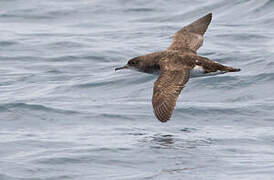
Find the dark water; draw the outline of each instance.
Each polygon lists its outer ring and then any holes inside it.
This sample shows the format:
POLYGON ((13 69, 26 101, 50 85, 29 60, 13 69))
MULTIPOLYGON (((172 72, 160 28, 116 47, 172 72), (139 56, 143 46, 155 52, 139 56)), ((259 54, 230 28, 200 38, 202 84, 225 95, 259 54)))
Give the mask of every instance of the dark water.
POLYGON ((215 180, 226 179, 267 180, 274 179, 274 55, 274 1, 270 0, 200 1, 171 1, 81 0, 0 0, 0 152, 0 180, 65 180, 69 179, 78 180, 103 179, 111 180, 132 179, 162 179, 191 179, 215 180), (191 79, 180 97, 173 117, 170 122, 163 124, 154 118, 151 102, 153 84, 157 76, 130 71, 114 72, 114 68, 123 64, 131 57, 165 49, 172 42, 172 34, 183 26, 208 12, 213 12, 213 20, 206 34, 204 46, 199 50, 199 54, 225 64, 241 68, 241 72, 191 79))

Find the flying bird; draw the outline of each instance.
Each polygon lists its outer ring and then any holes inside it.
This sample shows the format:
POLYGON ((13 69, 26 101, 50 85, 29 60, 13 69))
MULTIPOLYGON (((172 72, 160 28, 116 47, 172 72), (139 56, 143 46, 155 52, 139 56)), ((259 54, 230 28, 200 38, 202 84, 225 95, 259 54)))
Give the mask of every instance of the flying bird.
POLYGON ((235 72, 240 71, 240 69, 220 64, 205 57, 199 56, 196 51, 202 46, 204 37, 203 37, 212 19, 212 12, 187 25, 174 34, 173 41, 171 45, 164 51, 156 52, 130 59, 126 65, 115 69, 115 71, 123 69, 131 69, 142 72, 154 74, 155 73, 160 74, 154 84, 152 102, 155 116, 162 122, 169 121, 172 115, 178 98, 182 90, 185 86, 189 79, 197 74, 204 75, 212 75, 229 72, 235 72))

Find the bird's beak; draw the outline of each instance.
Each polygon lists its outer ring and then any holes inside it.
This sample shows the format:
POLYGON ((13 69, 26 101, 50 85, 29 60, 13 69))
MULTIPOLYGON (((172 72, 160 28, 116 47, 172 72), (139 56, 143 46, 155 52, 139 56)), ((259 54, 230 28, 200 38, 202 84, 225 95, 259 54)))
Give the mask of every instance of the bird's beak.
POLYGON ((115 71, 123 69, 127 69, 129 67, 126 65, 121 67, 115 68, 115 71))

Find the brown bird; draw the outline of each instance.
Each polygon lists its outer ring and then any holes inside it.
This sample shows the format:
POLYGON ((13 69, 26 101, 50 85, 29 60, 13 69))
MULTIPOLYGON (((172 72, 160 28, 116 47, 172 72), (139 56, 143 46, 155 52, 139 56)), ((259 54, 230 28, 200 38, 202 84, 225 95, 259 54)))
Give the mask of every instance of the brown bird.
POLYGON ((159 73, 159 77, 154 84, 152 103, 154 109, 154 113, 158 120, 165 122, 171 118, 178 98, 180 93, 191 76, 204 75, 212 75, 229 72, 236 72, 241 70, 239 69, 223 65, 204 57, 197 55, 196 51, 203 45, 203 36, 207 29, 212 19, 212 13, 210 13, 205 16, 184 27, 174 34, 174 39, 171 45, 165 51, 157 52, 137 57, 130 59, 126 65, 115 69, 115 71, 122 69, 133 69, 141 72, 150 73, 159 73))

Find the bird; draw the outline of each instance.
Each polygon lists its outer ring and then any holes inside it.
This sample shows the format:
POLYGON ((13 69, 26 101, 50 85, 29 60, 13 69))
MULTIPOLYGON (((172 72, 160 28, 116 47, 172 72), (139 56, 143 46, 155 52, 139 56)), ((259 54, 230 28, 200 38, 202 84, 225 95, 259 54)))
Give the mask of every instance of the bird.
POLYGON ((122 69, 130 69, 145 73, 158 74, 158 79, 154 82, 152 102, 154 113, 157 119, 162 122, 166 122, 171 119, 178 98, 183 88, 184 88, 190 77, 206 75, 213 75, 231 72, 237 72, 241 70, 230 66, 226 66, 209 59, 209 58, 197 55, 197 50, 202 46, 204 39, 204 35, 212 19, 212 13, 208 13, 208 14, 196 20, 182 28, 174 34, 172 43, 166 50, 135 57, 128 60, 127 64, 121 67, 115 68, 115 72, 122 69))

